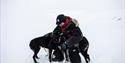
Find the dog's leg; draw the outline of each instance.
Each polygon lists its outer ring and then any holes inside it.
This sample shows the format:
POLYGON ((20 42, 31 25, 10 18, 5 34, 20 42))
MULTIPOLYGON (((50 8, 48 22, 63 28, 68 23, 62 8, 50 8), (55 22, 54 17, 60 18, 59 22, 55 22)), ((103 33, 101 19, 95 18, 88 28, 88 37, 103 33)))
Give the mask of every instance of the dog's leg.
POLYGON ((52 49, 49 49, 49 62, 51 63, 52 61, 52 49))
POLYGON ((40 49, 40 47, 38 47, 32 51, 34 51, 33 59, 35 63, 39 63, 36 61, 36 57, 38 60, 39 58, 37 55, 40 49))
POLYGON ((39 57, 37 55, 40 50, 40 47, 37 47, 37 48, 34 55, 35 55, 35 58, 39 59, 39 57))
POLYGON ((89 63, 90 62, 90 58, 88 52, 87 54, 88 50, 88 46, 86 49, 87 50, 79 49, 81 50, 81 54, 84 56, 86 63, 89 63))
POLYGON ((87 49, 84 54, 86 62, 87 63, 91 62, 90 61, 90 58, 87 52, 89 50, 87 49))
POLYGON ((63 52, 65 52, 66 61, 68 62, 69 61, 68 54, 68 49, 67 49, 63 52))
POLYGON ((38 63, 35 58, 35 56, 33 56, 34 63, 38 63))

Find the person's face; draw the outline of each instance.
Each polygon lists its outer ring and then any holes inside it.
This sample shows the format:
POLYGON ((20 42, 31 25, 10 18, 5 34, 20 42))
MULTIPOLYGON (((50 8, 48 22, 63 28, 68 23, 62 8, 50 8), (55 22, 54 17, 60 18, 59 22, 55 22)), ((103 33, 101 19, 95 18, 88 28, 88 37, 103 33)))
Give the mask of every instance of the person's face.
POLYGON ((59 25, 61 28, 64 24, 64 22, 61 22, 59 25))

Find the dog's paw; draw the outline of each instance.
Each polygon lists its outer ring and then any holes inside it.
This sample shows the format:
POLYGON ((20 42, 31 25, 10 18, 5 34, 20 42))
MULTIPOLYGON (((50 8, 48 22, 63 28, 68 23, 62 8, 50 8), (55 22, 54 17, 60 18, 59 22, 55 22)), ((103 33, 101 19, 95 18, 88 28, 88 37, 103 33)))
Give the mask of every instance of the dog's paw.
POLYGON ((34 63, 38 63, 40 62, 36 62, 34 63))
POLYGON ((37 59, 40 59, 38 56, 37 59))

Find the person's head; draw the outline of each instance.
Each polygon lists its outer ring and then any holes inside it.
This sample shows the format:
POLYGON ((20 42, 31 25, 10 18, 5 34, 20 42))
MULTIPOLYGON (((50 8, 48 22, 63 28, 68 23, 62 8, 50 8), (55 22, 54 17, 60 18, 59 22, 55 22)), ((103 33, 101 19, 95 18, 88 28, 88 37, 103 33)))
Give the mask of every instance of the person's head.
POLYGON ((66 16, 63 14, 59 14, 56 19, 56 25, 60 25, 61 23, 66 21, 66 16))

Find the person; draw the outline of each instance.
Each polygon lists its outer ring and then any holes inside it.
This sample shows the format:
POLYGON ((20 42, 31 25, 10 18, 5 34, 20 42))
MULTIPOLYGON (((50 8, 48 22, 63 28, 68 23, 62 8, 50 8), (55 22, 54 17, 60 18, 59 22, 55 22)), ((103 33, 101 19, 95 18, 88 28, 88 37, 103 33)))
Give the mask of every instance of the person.
POLYGON ((56 23, 57 27, 54 29, 53 33, 58 34, 56 35, 60 34, 65 36, 66 37, 66 41, 62 44, 61 43, 61 48, 64 50, 68 49, 69 51, 68 52, 71 63, 81 63, 81 60, 79 54, 78 48, 76 48, 80 45, 78 45, 80 41, 81 41, 83 36, 81 31, 79 27, 79 24, 77 20, 72 18, 68 16, 66 16, 63 14, 59 14, 56 19, 56 23))
POLYGON ((71 35, 67 37, 69 38, 62 44, 62 48, 64 49, 73 47, 81 41, 83 36, 81 31, 79 27, 79 24, 77 20, 72 18, 68 16, 63 15, 65 14, 61 14, 57 16, 56 20, 56 24, 58 27, 59 25, 61 29, 61 33, 63 33, 65 35, 71 35))

